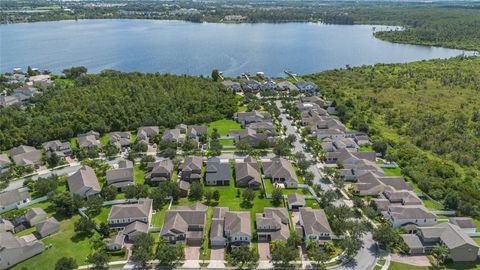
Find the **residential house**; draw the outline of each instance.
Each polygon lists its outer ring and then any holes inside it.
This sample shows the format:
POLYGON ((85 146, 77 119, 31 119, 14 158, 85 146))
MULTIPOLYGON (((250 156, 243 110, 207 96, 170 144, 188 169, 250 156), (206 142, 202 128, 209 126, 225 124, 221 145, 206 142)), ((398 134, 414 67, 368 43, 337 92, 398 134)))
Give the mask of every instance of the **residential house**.
POLYGON ((295 84, 299 90, 300 92, 309 93, 313 93, 317 92, 318 88, 318 86, 312 82, 302 81, 297 81, 295 84))
POLYGON ((252 123, 269 121, 267 120, 271 119, 271 117, 269 113, 263 113, 257 111, 253 111, 249 112, 243 112, 235 113, 234 115, 234 119, 241 124, 242 127, 245 127, 252 123))
POLYGON ((451 217, 453 218, 449 218, 449 222, 457 226, 461 229, 466 233, 476 233, 476 231, 477 227, 475 222, 472 218, 468 217, 451 217))
POLYGON ((286 208, 270 208, 266 207, 268 208, 264 208, 263 213, 256 213, 256 227, 258 239, 259 242, 269 242, 278 240, 287 241, 290 234, 289 223, 289 216, 288 212, 286 208))
POLYGON ((145 176, 145 180, 151 184, 153 184, 157 185, 162 182, 171 180, 174 168, 174 165, 172 161, 173 160, 167 159, 161 161, 153 163, 153 165, 149 170, 145 176))
POLYGON ((179 129, 181 134, 186 134, 188 130, 188 126, 185 124, 182 123, 177 125, 176 124, 175 129, 179 129))
POLYGON ((206 185, 213 185, 228 186, 230 183, 231 174, 230 165, 229 161, 223 162, 217 157, 212 157, 207 160, 206 167, 205 181, 206 185))
POLYGON ((180 129, 171 129, 169 130, 165 130, 162 136, 162 140, 168 142, 174 142, 176 143, 184 139, 184 135, 181 134, 180 129))
POLYGON ((0 107, 5 107, 12 106, 17 104, 21 104, 21 102, 17 97, 13 96, 0 95, 0 107))
POLYGON ((243 90, 252 91, 258 91, 260 90, 262 86, 258 81, 254 80, 248 80, 241 83, 241 87, 243 90))
POLYGON ((343 169, 340 169, 340 177, 344 179, 345 180, 353 181, 357 180, 358 177, 369 172, 375 173, 377 175, 382 176, 386 175, 379 165, 374 162, 364 159, 359 159, 351 163, 343 165, 343 169))
POLYGON ((230 131, 229 134, 232 137, 234 137, 235 144, 237 144, 241 141, 245 141, 246 142, 250 145, 254 147, 259 147, 261 146, 268 147, 269 143, 268 136, 266 133, 257 133, 257 131, 253 129, 247 128, 244 130, 238 130, 230 131))
POLYGON ((198 202, 189 206, 180 206, 175 209, 166 211, 164 222, 160 235, 166 241, 171 243, 184 242, 191 246, 200 246, 203 240, 206 221, 206 214, 208 207, 198 202))
POLYGON ((200 142, 202 137, 206 137, 208 134, 208 127, 206 126, 190 126, 188 130, 188 135, 189 139, 199 142, 200 142))
POLYGON ((109 143, 116 146, 119 150, 125 149, 126 147, 130 146, 131 142, 131 134, 128 132, 111 132, 109 135, 109 143))
POLYGON ((13 91, 12 96, 16 98, 18 100, 23 103, 27 102, 29 99, 40 94, 40 93, 36 88, 29 86, 23 86, 23 87, 16 89, 13 91))
POLYGON ((145 227, 138 224, 132 224, 136 222, 145 224, 149 229, 153 211, 152 208, 153 200, 146 198, 140 198, 137 203, 125 204, 121 204, 113 205, 109 213, 108 219, 108 223, 110 228, 116 230, 120 230, 124 229, 124 233, 128 232, 126 235, 130 234, 131 235, 135 228, 141 227, 142 233, 145 227), (133 225, 128 228, 126 228, 130 225, 133 225))
POLYGON ((39 74, 41 75, 29 76, 29 79, 28 77, 29 84, 36 86, 37 85, 47 85, 51 83, 51 76, 47 74, 39 74))
POLYGON ((243 187, 258 188, 262 185, 260 171, 259 163, 255 158, 251 157, 247 157, 242 161, 235 163, 235 179, 237 187, 243 187))
POLYGON ((178 183, 178 184, 180 191, 180 197, 187 197, 189 193, 190 185, 190 183, 186 181, 180 180, 178 183))
POLYGON ((283 91, 295 91, 299 90, 297 86, 296 86, 292 83, 288 81, 277 82, 277 89, 283 91))
POLYGON ((29 201, 30 200, 30 196, 28 192, 27 191, 11 190, 12 191, 8 191, 0 193, 0 213, 3 213, 18 208, 18 206, 29 201))
POLYGON ((359 148, 359 147, 355 141, 351 138, 338 138, 340 139, 333 140, 333 146, 334 144, 336 150, 339 151, 342 149, 346 149, 351 152, 357 152, 359 148))
POLYGON ((262 90, 273 90, 277 89, 277 83, 272 80, 269 80, 265 81, 261 87, 262 90))
POLYGON ((142 126, 144 127, 140 127, 137 132, 137 140, 140 141, 146 141, 148 144, 149 139, 155 136, 159 133, 159 127, 157 126, 142 126))
POLYGON ((317 96, 306 96, 301 98, 302 102, 314 103, 318 105, 322 108, 323 108, 327 107, 327 103, 321 97, 317 96))
POLYGON ((36 231, 41 238, 44 238, 58 232, 60 229, 60 223, 53 217, 51 217, 35 225, 36 229, 36 231))
POLYGON ((354 185, 354 189, 356 193, 363 196, 370 195, 375 196, 383 193, 388 185, 398 191, 403 190, 413 190, 413 187, 411 183, 405 181, 404 177, 390 176, 380 176, 372 172, 368 172, 358 177, 357 181, 354 185))
POLYGON ((228 240, 232 248, 237 247, 243 244, 249 244, 251 241, 251 217, 250 212, 245 212, 228 211, 225 213, 224 224, 224 235, 228 240))
POLYGON ((479 247, 460 227, 448 222, 446 223, 437 224, 429 227, 419 227, 416 234, 405 234, 401 235, 404 241, 409 248, 410 254, 429 254, 436 244, 443 244, 448 250, 448 256, 455 262, 472 262, 478 260, 479 247))
POLYGON ((222 85, 228 90, 235 92, 237 92, 241 91, 241 87, 240 83, 229 80, 224 80, 226 81, 222 81, 222 85))
POLYGON ((364 134, 360 135, 355 135, 354 139, 356 143, 360 146, 364 145, 368 145, 372 143, 370 141, 368 135, 364 134))
POLYGON ((252 123, 248 125, 248 129, 250 129, 254 130, 258 133, 262 133, 271 134, 275 133, 277 128, 276 127, 272 122, 268 121, 263 121, 265 122, 258 122, 252 123))
POLYGON ((313 209, 309 207, 300 207, 299 221, 298 225, 303 229, 303 237, 306 241, 311 240, 316 241, 319 245, 323 245, 323 242, 331 240, 332 234, 332 230, 330 226, 326 215, 323 209, 313 209))
POLYGON ((227 242, 227 238, 226 238, 224 233, 225 213, 229 211, 228 207, 215 207, 213 210, 212 221, 211 219, 210 236, 210 245, 213 247, 223 247, 225 246, 227 242))
POLYGON ((32 257, 43 252, 45 248, 44 244, 40 241, 35 240, 33 241, 28 241, 23 237, 19 237, 14 235, 10 232, 0 232, 0 269, 8 269, 19 263, 32 257))
POLYGON ((136 220, 125 226, 121 232, 129 240, 133 240, 135 236, 142 234, 147 234, 149 229, 149 224, 142 221, 136 220))
POLYGON ((48 216, 46 212, 41 208, 36 207, 34 208, 29 208, 25 214, 25 218, 26 220, 29 224, 32 227, 46 220, 48 216))
POLYGON ((314 129, 312 133, 317 137, 320 141, 326 138, 337 139, 339 139, 345 137, 345 132, 341 130, 337 129, 314 129))
POLYGON ((287 201, 288 209, 293 211, 297 210, 302 207, 305 207, 306 204, 305 197, 303 194, 296 193, 292 193, 287 195, 287 201))
POLYGON ((181 179, 185 181, 191 182, 195 180, 200 180, 202 175, 203 159, 202 157, 198 156, 187 156, 184 161, 180 166, 181 174, 181 179))
POLYGON ((81 148, 93 148, 97 147, 101 149, 102 145, 99 139, 100 138, 100 134, 98 132, 94 131, 89 131, 89 132, 82 134, 77 135, 77 143, 80 149, 81 148))
POLYGON ((26 82, 26 76, 23 74, 17 73, 15 73, 7 77, 7 79, 9 84, 18 83, 22 83, 22 84, 26 82))
POLYGON ((0 233, 7 232, 12 232, 12 234, 15 230, 14 231, 14 226, 12 222, 6 219, 2 218, 0 218, 0 233))
POLYGON ((87 166, 82 166, 81 168, 67 179, 68 186, 71 193, 77 194, 84 198, 87 198, 95 196, 99 196, 101 189, 95 171, 91 167, 87 166))
POLYGON ((110 250, 119 250, 123 248, 125 243, 125 234, 122 233, 124 232, 120 232, 115 235, 109 238, 109 239, 107 243, 107 248, 110 250))
POLYGON ((63 160, 68 156, 71 156, 73 152, 72 153, 71 147, 69 142, 62 142, 58 140, 54 140, 52 141, 46 142, 42 144, 42 148, 44 149, 45 153, 46 156, 50 158, 54 154, 59 158, 63 160))
POLYGON ((3 169, 7 168, 11 163, 11 162, 8 156, 4 154, 0 154, 0 174, 2 173, 3 169))
POLYGON ((135 185, 134 170, 132 162, 128 160, 124 160, 118 164, 118 168, 114 169, 107 170, 106 177, 107 185, 111 185, 115 187, 119 191, 123 191, 129 186, 135 185))
POLYGON ((364 159, 373 162, 377 161, 376 160, 376 153, 374 152, 353 152, 349 151, 346 149, 341 149, 340 151, 336 152, 330 152, 326 153, 326 163, 334 163, 339 162, 345 166, 347 164, 353 164, 359 160, 364 159))
POLYGON ((36 149, 36 148, 30 146, 20 145, 19 147, 13 148, 9 151, 12 159, 17 165, 33 166, 37 166, 41 164, 42 162, 42 155, 41 151, 36 149))
POLYGON ((287 159, 281 158, 273 158, 269 161, 263 162, 263 173, 265 178, 271 178, 272 182, 279 182, 285 184, 285 188, 296 188, 298 185, 298 180, 294 169, 291 164, 287 159))
POLYGON ((410 206, 390 206, 387 211, 385 218, 391 221, 393 227, 397 228, 406 224, 414 224, 418 226, 430 226, 436 224, 437 220, 437 216, 423 206, 413 205, 414 206, 408 205, 410 206))

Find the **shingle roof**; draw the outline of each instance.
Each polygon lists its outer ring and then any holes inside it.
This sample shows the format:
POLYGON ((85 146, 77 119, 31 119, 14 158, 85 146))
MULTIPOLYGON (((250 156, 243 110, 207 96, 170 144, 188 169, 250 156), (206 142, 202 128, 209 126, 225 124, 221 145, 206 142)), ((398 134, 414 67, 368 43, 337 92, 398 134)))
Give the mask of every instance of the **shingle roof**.
POLYGON ((142 198, 144 199, 139 199, 137 203, 131 204, 125 204, 113 205, 108 216, 108 220, 117 219, 122 219, 126 218, 137 219, 148 217, 149 214, 152 207, 153 199, 148 199, 142 198))
POLYGON ((20 192, 19 190, 10 190, 12 191, 8 191, 1 193, 0 194, 0 207, 7 206, 30 198, 30 196, 28 192, 24 191, 20 192))
POLYGON ((229 162, 223 162, 223 163, 217 158, 211 158, 207 161, 206 170, 206 181, 212 180, 216 181, 217 180, 230 180, 231 176, 230 166, 229 162))
POLYGON ((186 233, 189 226, 198 225, 204 226, 205 224, 207 206, 197 203, 190 206, 182 206, 177 208, 173 210, 167 210, 164 220, 164 224, 161 231, 161 235, 169 234, 170 233, 174 234, 181 233, 186 233))
POLYGON ((401 236, 404 241, 410 249, 418 249, 423 248, 423 245, 418 235, 414 234, 401 234, 401 236))
POLYGON ((126 235, 128 235, 135 232, 148 233, 148 224, 143 222, 137 221, 135 221, 126 226, 125 227, 123 230, 123 234, 126 235))
POLYGON ((87 166, 82 166, 79 170, 72 175, 67 180, 70 192, 75 193, 77 192, 84 187, 88 187, 92 190, 96 192, 100 192, 101 190, 99 183, 94 170, 91 167, 87 166))
POLYGON ((202 171, 203 161, 202 157, 196 156, 189 156, 185 158, 184 162, 181 166, 182 171, 202 171))
POLYGON ((300 216, 303 221, 303 225, 304 229, 306 235, 318 235, 322 233, 332 233, 332 231, 328 221, 325 213, 323 209, 313 209, 309 207, 301 207, 300 210, 300 216))
POLYGON ((60 223, 53 217, 51 217, 36 225, 36 230, 41 234, 39 235, 45 236, 45 234, 48 234, 49 235, 53 233, 58 231, 60 227, 60 223))
POLYGON ((106 174, 107 183, 109 184, 113 183, 117 181, 133 181, 134 179, 134 169, 132 168, 121 168, 117 169, 112 169, 107 171, 106 174))
POLYGON ((33 220, 32 219, 39 215, 47 215, 45 211, 41 208, 35 207, 34 208, 30 208, 25 214, 25 218, 27 219, 27 221, 33 220))
POLYGON ((301 194, 296 193, 292 193, 287 195, 288 200, 288 204, 298 204, 305 205, 305 196, 301 194))
POLYGON ((389 215, 396 219, 429 219, 436 218, 436 215, 431 212, 425 208, 424 207, 414 206, 393 206, 389 208, 389 215))
POLYGON ((449 222, 458 226, 463 229, 472 228, 477 228, 476 224, 472 218, 468 217, 453 217, 449 219, 449 222))
POLYGON ((22 145, 17 147, 10 150, 10 153, 13 160, 16 164, 23 165, 31 165, 40 162, 42 158, 42 153, 38 150, 33 147, 29 146, 22 145))
POLYGON ((237 162, 235 165, 235 177, 237 184, 244 185, 248 185, 252 183, 255 183, 259 185, 261 184, 261 180, 259 166, 258 162, 253 158, 252 157, 248 157, 243 161, 245 162, 237 162), (248 179, 248 183, 242 183, 240 182, 245 179, 248 179))
POLYGON ((224 227, 225 231, 230 231, 231 234, 242 234, 251 235, 251 221, 250 212, 237 212, 229 211, 225 213, 225 220, 224 227))
POLYGON ((270 160, 272 161, 263 162, 263 170, 264 174, 266 177, 277 178, 284 178, 287 182, 291 181, 296 182, 298 182, 298 180, 295 172, 290 162, 287 160, 283 158, 274 158, 270 160))

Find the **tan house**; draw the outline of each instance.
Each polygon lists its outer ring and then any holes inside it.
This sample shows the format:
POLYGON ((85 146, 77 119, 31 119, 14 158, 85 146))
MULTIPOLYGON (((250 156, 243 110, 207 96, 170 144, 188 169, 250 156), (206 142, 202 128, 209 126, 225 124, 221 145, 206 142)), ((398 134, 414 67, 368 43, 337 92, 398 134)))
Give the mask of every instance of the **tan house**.
POLYGON ((184 242, 191 246, 200 246, 203 240, 206 221, 207 206, 197 202, 195 204, 188 206, 181 206, 171 210, 167 210, 164 220, 164 224, 160 234, 164 240, 171 243, 184 242))
POLYGON ((235 163, 235 179, 237 187, 242 187, 259 188, 261 185, 261 178, 259 164, 255 158, 251 157, 248 157, 243 160, 235 163))
POLYGON ((331 240, 332 230, 330 226, 326 215, 323 209, 313 209, 309 207, 300 207, 299 224, 298 224, 303 230, 303 238, 306 240, 311 240, 316 241, 319 245, 323 245, 324 242, 331 240))
POLYGON ((286 188, 296 188, 298 185, 298 180, 294 169, 291 164, 287 159, 281 158, 272 158, 271 161, 267 161, 263 162, 263 173, 266 178, 271 178, 272 182, 277 183, 284 183, 286 188))
POLYGON ((8 269, 19 263, 32 257, 43 252, 45 248, 44 244, 40 241, 35 240, 33 241, 28 241, 23 237, 18 237, 9 232, 0 232, 0 269, 8 269))
POLYGON ((47 217, 47 213, 41 208, 30 208, 25 214, 25 218, 29 225, 33 227, 34 226, 46 220, 48 216, 47 217))
POLYGON ((256 225, 258 241, 261 242, 268 242, 278 240, 286 241, 288 238, 290 233, 289 224, 289 217, 288 212, 286 208, 264 208, 264 213, 256 213, 256 225))
POLYGON ((88 198, 93 196, 97 196, 101 193, 101 188, 94 170, 88 166, 82 166, 81 168, 67 179, 68 186, 71 193, 77 194, 84 198, 88 198))

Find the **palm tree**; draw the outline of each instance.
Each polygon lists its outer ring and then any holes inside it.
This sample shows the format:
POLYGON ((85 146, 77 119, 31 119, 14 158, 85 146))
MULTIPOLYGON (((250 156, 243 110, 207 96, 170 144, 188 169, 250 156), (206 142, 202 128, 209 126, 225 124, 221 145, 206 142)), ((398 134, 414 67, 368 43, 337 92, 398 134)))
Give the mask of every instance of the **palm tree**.
POLYGON ((448 248, 445 245, 437 243, 433 248, 431 253, 434 258, 436 259, 437 263, 437 267, 439 267, 439 265, 444 263, 448 256, 449 252, 448 248))

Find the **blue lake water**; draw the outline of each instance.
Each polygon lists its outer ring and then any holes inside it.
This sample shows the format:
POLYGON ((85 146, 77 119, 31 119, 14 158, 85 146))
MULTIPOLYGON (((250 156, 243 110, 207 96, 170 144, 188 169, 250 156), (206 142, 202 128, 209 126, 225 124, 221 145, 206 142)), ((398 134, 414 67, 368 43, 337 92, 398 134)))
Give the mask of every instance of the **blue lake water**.
POLYGON ((65 68, 73 66, 85 66, 93 73, 106 69, 198 75, 209 75, 214 67, 221 70, 227 75, 238 75, 244 72, 264 71, 267 76, 284 76, 283 70, 291 70, 301 74, 312 73, 328 69, 379 63, 395 63, 437 58, 447 58, 463 54, 462 50, 390 43, 376 39, 373 35, 373 25, 328 25, 312 23, 260 24, 227 24, 205 23, 200 24, 178 21, 130 20, 115 20, 94 20, 64 21, 0 25, 0 72, 6 72, 18 67, 25 69, 28 65, 58 73, 65 68))

